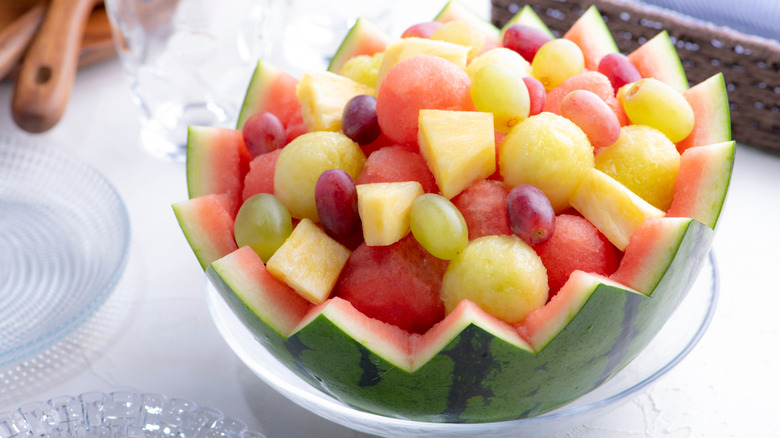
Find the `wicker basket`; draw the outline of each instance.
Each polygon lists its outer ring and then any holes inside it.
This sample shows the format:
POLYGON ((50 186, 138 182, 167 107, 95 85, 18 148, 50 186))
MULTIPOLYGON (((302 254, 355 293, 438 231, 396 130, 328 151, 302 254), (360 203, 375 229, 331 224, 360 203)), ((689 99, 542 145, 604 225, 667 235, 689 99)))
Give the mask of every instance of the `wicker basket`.
POLYGON ((690 83, 696 84, 719 72, 723 72, 729 95, 733 138, 739 142, 780 152, 780 44, 776 41, 751 36, 662 9, 618 0, 535 0, 528 2, 517 0, 492 0, 492 21, 501 27, 527 3, 531 4, 532 8, 556 35, 562 35, 589 6, 595 5, 603 16, 621 52, 629 53, 664 29, 668 32, 677 49, 690 83))

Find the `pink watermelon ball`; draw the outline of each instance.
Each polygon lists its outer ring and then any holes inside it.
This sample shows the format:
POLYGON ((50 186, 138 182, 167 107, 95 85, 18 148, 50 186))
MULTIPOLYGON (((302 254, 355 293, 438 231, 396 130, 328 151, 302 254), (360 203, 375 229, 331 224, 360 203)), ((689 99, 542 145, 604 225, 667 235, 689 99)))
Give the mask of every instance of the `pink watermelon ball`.
POLYGON ((429 169, 423 157, 417 152, 413 152, 401 146, 390 146, 378 150, 368 156, 363 170, 356 180, 356 184, 361 184, 385 182, 419 181, 426 193, 438 193, 439 191, 433 175, 429 169))
POLYGON ((360 145, 361 149, 366 157, 370 156, 372 154, 376 151, 386 147, 396 145, 387 136, 382 133, 377 139, 370 143, 366 145, 360 145))
POLYGON ((470 240, 489 235, 511 234, 506 215, 506 200, 509 192, 501 181, 491 180, 481 180, 476 182, 452 199, 453 204, 458 208, 464 218, 468 228, 470 240))
POLYGON ((274 194, 274 173, 277 160, 282 149, 277 149, 270 152, 255 157, 249 164, 249 170, 245 176, 242 197, 243 201, 256 194, 261 193, 265 193, 274 194))
POLYGON ((614 90, 611 83, 607 77, 601 73, 594 71, 585 71, 567 79, 558 86, 549 91, 544 106, 544 111, 561 115, 560 107, 563 100, 569 93, 575 90, 587 90, 597 95, 614 111, 622 127, 629 123, 628 119, 621 105, 614 94, 614 90))
POLYGON ((398 242, 388 246, 369 246, 362 244, 351 255, 346 264, 334 289, 334 295, 347 300, 358 310, 368 316, 387 323, 395 325, 411 333, 423 333, 445 317, 444 304, 438 296, 447 262, 436 258, 423 249, 410 233, 398 242))
POLYGON ((545 243, 534 247, 546 268, 548 274, 549 298, 555 295, 566 282, 573 271, 578 270, 607 276, 613 273, 618 267, 618 251, 598 229, 581 216, 569 214, 561 214, 556 219, 555 231, 551 239, 545 243))
POLYGON ((452 62, 431 55, 421 55, 401 61, 390 69, 379 87, 377 103, 377 116, 382 132, 395 142, 401 144, 416 143, 418 132, 418 117, 420 109, 458 110, 463 111, 473 109, 470 96, 470 79, 465 71, 452 62))

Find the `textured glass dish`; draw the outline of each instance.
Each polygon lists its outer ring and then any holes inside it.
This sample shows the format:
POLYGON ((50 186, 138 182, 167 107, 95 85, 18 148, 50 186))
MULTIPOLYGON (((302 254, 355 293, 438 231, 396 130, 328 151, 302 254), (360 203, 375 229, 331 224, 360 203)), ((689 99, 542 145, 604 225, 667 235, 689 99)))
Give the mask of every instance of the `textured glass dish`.
POLYGON ((102 175, 85 163, 50 148, 0 136, 0 368, 15 363, 51 345, 75 329, 103 303, 118 282, 126 263, 130 236, 130 228, 125 206, 116 191, 102 175))
POLYGON ((238 420, 224 417, 221 412, 213 408, 201 407, 186 399, 171 399, 155 394, 138 394, 126 392, 107 393, 86 393, 77 397, 65 396, 43 402, 27 404, 11 412, 0 413, 0 438, 23 437, 175 437, 179 438, 203 437, 264 438, 263 434, 247 430, 246 424, 238 420))
POLYGON ((267 384, 298 405, 322 417, 339 424, 362 432, 388 437, 473 437, 481 434, 492 438, 526 436, 541 436, 572 429, 609 411, 626 401, 674 367, 693 349, 707 329, 715 310, 719 292, 719 277, 714 255, 710 253, 696 282, 682 302, 653 341, 624 370, 592 392, 561 408, 537 417, 503 422, 471 424, 453 424, 429 423, 390 418, 355 409, 319 391, 302 380, 273 357, 240 322, 210 283, 207 287, 208 300, 213 319, 225 340, 244 363, 267 384))

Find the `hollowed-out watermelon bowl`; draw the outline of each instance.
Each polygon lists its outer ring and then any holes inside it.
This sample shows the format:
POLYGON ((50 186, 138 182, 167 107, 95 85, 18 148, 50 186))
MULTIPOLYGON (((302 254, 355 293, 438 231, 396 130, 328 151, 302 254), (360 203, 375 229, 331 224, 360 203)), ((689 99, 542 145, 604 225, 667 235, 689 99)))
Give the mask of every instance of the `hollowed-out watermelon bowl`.
POLYGON ((237 317, 213 286, 207 282, 207 298, 212 317, 222 336, 240 359, 269 386, 298 405, 330 421, 355 430, 379 436, 396 437, 472 437, 481 434, 492 437, 544 436, 574 428, 596 418, 629 401, 672 369, 692 351, 706 331, 714 314, 719 294, 719 275, 714 254, 711 253, 699 277, 683 302, 656 337, 636 359, 613 378, 590 393, 561 408, 533 418, 489 423, 463 424, 445 424, 414 421, 387 417, 356 409, 316 389, 292 372, 257 341, 252 333, 237 317))
MULTIPOLYGON (((394 39, 361 18, 350 31, 327 72, 306 72, 298 79, 260 60, 246 94, 236 130, 190 126, 187 156, 188 200, 173 205, 179 224, 213 288, 210 295, 218 324, 233 348, 267 382, 308 409, 349 426, 378 433, 509 431, 570 425, 609 408, 654 380, 687 354, 707 326, 717 293, 717 273, 708 257, 730 183, 735 152, 726 89, 722 74, 690 86, 669 36, 664 31, 628 55, 620 55, 598 11, 590 7, 562 38, 550 42, 582 57, 580 70, 556 84, 542 70, 537 81, 535 65, 500 44, 501 31, 451 0, 437 17, 442 34, 394 39), (530 244, 511 226, 509 189, 538 185, 556 225, 550 242, 530 244), (364 102, 375 96, 379 137, 368 141, 347 136, 348 103, 358 94, 364 102), (506 94, 493 80, 517 83, 525 114, 506 116, 497 109, 476 111, 481 89, 506 94), (323 209, 315 187, 331 169, 348 176, 356 200, 323 209), (609 55, 636 76, 620 88, 595 67, 609 55), (460 217, 460 223, 432 229, 430 215, 412 217, 418 199, 434 199, 437 217, 460 217), (464 246, 450 253, 439 252, 429 237, 444 229, 460 230, 464 246), (324 220, 349 217, 348 206, 359 219, 360 234, 338 235, 324 220), (571 265, 554 288, 551 281, 562 265, 571 265), (441 306, 440 314, 421 328, 417 323, 441 306), (256 132, 285 141, 256 143, 256 132), (607 142, 605 130, 592 127, 613 127, 615 136, 607 142), (562 235, 565 243, 544 247, 562 235), (529 301, 500 301, 508 296, 529 301), (683 332, 691 336, 658 335, 683 332), (599 259, 596 267, 583 261, 599 259)), ((527 6, 507 26, 521 25, 550 33, 527 6)), ((438 238, 447 246, 457 231, 438 238)))

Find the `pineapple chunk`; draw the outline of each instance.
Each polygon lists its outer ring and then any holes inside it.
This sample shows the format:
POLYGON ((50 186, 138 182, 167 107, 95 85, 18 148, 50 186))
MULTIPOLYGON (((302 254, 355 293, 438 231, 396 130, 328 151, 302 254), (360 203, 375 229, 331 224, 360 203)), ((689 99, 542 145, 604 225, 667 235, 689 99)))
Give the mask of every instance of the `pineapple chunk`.
POLYGON ((570 200, 571 205, 595 226, 621 251, 625 250, 631 235, 642 223, 647 218, 665 216, 664 212, 645 201, 616 180, 595 168, 590 168, 570 200))
POLYGON ((465 111, 420 110, 418 140, 420 150, 434 176, 442 195, 450 199, 475 182, 488 177, 494 173, 496 168, 496 154, 493 118, 491 113, 465 111))
POLYGON ((342 115, 344 107, 351 98, 361 94, 376 95, 375 89, 351 79, 331 72, 307 72, 301 78, 296 88, 296 94, 302 108, 302 114, 304 122, 308 131, 340 131, 342 127, 342 115))
POLYGON ((307 300, 315 304, 319 304, 328 298, 347 260, 352 252, 327 235, 322 229, 309 219, 305 218, 301 220, 284 243, 268 261, 266 266, 268 270, 274 277, 288 285, 307 300))
POLYGON ((378 90, 382 81, 392 67, 399 62, 420 55, 428 55, 440 57, 454 63, 465 70, 468 58, 470 47, 444 41, 438 41, 425 38, 412 37, 408 38, 404 38, 387 46, 383 58, 377 77, 376 86, 378 90))
POLYGON ((375 183, 357 185, 358 204, 359 214, 361 219, 365 243, 370 246, 385 246, 393 244, 407 235, 410 231, 410 213, 412 204, 416 198, 424 193, 422 186, 418 181, 409 181, 405 182, 375 183))

